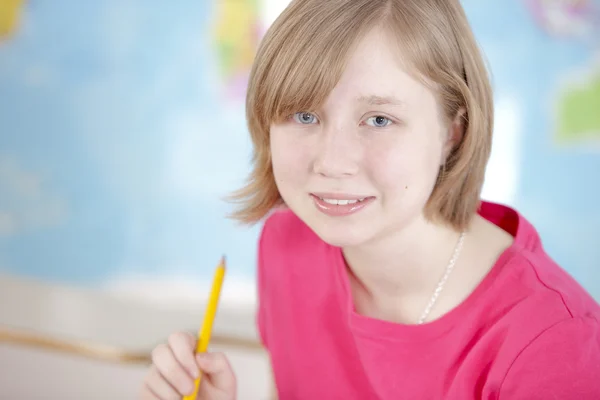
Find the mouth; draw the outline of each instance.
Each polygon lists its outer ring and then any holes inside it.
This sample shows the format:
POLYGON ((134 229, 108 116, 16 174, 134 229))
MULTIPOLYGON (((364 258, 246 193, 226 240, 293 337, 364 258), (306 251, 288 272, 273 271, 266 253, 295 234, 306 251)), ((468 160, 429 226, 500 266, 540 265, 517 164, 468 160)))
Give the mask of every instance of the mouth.
POLYGON ((362 210, 368 205, 372 203, 376 198, 372 196, 367 196, 343 194, 323 193, 311 193, 310 195, 314 203, 318 210, 330 216, 344 216, 352 214, 362 210))
POLYGON ((329 204, 336 205, 342 205, 355 204, 361 202, 368 198, 366 197, 354 199, 339 199, 325 198, 317 196, 318 199, 329 204))

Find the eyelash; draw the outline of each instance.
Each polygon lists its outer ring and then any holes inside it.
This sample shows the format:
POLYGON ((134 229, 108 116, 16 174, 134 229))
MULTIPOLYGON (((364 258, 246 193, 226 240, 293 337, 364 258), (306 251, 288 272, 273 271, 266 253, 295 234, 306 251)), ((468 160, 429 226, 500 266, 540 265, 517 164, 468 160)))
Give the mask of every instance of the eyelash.
POLYGON ((307 114, 313 117, 315 119, 313 120, 318 120, 316 116, 314 114, 307 112, 298 112, 293 114, 292 113, 291 117, 295 122, 304 125, 309 125, 312 123, 306 124, 302 123, 299 119, 299 115, 300 116, 304 114, 307 114))
MULTIPOLYGON (((304 123, 301 121, 299 119, 301 115, 306 114, 310 115, 315 121, 318 121, 318 118, 313 114, 309 112, 298 112, 293 114, 289 117, 292 119, 297 123, 303 125, 310 125, 314 123, 310 122, 312 123, 304 123)), ((395 123, 392 119, 387 117, 383 115, 376 115, 370 117, 366 119, 366 121, 373 120, 380 117, 385 119, 387 123, 383 126, 369 125, 375 128, 383 128, 395 123)))
POLYGON ((377 115, 375 116, 374 116, 367 118, 367 122, 368 121, 372 119, 374 120, 380 117, 385 119, 387 122, 385 125, 381 126, 369 125, 376 128, 383 128, 393 124, 393 121, 389 118, 382 115, 377 115))

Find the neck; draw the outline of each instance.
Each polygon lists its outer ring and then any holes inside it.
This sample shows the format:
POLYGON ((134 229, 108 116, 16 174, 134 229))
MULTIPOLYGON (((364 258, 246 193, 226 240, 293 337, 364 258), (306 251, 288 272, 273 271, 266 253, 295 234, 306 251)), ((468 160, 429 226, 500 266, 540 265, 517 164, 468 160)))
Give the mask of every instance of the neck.
POLYGON ((422 218, 414 221, 409 227, 392 233, 388 233, 379 238, 358 247, 343 248, 343 252, 356 284, 368 295, 376 299, 397 299, 401 297, 410 297, 417 298, 430 296, 437 283, 443 274, 451 257, 458 239, 459 233, 447 226, 426 221, 422 218))

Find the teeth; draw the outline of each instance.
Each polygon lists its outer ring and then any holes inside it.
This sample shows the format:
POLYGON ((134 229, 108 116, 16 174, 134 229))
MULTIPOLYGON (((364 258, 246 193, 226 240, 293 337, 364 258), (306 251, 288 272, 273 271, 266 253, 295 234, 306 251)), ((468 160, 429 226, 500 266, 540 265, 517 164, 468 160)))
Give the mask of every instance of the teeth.
POLYGON ((326 199, 322 198, 320 199, 329 204, 336 205, 343 205, 354 204, 358 202, 363 201, 365 198, 350 200, 327 199, 326 199))

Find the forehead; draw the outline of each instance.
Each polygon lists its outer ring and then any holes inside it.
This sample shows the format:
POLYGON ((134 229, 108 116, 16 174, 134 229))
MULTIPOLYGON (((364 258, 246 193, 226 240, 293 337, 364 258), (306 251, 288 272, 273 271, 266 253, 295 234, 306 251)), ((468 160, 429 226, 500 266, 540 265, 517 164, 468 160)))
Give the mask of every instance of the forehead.
POLYGON ((401 103, 407 106, 414 105, 420 105, 424 101, 431 100, 433 93, 417 75, 408 58, 390 35, 382 29, 373 29, 360 39, 349 55, 347 63, 340 78, 329 97, 337 102, 343 99, 370 100, 365 102, 372 104, 387 101, 401 103))

